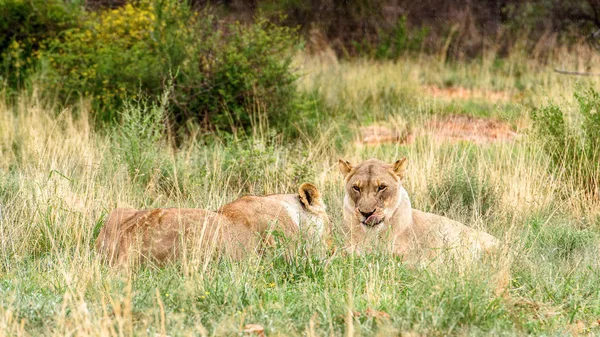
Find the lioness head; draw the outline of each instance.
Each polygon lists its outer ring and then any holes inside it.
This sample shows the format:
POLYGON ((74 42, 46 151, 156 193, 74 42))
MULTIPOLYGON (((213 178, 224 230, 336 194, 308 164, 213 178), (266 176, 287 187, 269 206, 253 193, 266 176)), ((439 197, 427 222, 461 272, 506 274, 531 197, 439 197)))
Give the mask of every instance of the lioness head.
POLYGON ((391 164, 375 159, 370 159, 358 164, 354 167, 349 161, 339 159, 339 168, 345 179, 345 184, 346 196, 344 202, 344 207, 351 211, 355 219, 366 228, 379 228, 387 218, 391 217, 394 211, 399 206, 401 195, 400 190, 402 187, 401 183, 405 173, 407 165, 407 159, 403 158, 391 164))

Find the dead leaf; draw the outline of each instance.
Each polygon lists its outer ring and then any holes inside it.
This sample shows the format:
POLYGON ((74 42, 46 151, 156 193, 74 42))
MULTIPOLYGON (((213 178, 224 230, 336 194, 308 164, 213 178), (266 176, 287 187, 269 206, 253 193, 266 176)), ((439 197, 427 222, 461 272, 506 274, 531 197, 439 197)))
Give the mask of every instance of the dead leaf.
POLYGON ((259 337, 266 337, 265 332, 264 334, 264 329, 261 325, 255 324, 247 324, 244 328, 243 332, 246 333, 251 334, 255 334, 259 337))

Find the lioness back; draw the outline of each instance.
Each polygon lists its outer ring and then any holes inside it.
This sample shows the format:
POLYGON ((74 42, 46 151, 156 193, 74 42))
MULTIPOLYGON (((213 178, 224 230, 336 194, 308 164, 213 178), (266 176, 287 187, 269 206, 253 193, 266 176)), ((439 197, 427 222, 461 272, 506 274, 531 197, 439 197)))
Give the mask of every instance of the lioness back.
POLYGON ((123 264, 135 257, 152 260, 160 263, 180 258, 183 252, 206 254, 223 253, 235 259, 239 259, 249 252, 255 252, 269 229, 280 230, 289 235, 304 231, 323 235, 324 224, 328 224, 328 218, 318 190, 314 185, 306 183, 300 186, 298 194, 277 194, 265 196, 246 196, 227 204, 215 212, 201 209, 180 209, 174 208, 145 210, 127 209, 116 209, 110 214, 96 242, 97 251, 111 264, 123 264))
POLYGON ((123 264, 133 256, 145 258, 160 262, 169 261, 179 254, 183 242, 182 238, 194 234, 199 234, 204 236, 206 242, 220 239, 220 229, 225 223, 213 212, 200 209, 185 209, 168 208, 164 209, 135 210, 131 209, 116 209, 110 214, 104 227, 101 231, 96 244, 97 249, 109 263, 123 264))

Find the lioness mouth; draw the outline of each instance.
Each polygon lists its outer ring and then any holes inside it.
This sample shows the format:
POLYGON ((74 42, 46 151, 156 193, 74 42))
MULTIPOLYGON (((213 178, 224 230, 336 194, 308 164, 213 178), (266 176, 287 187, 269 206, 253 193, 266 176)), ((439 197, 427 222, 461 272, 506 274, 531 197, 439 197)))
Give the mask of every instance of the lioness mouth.
POLYGON ((363 225, 370 227, 374 227, 382 223, 384 219, 383 218, 376 215, 371 215, 363 221, 362 222, 363 225))

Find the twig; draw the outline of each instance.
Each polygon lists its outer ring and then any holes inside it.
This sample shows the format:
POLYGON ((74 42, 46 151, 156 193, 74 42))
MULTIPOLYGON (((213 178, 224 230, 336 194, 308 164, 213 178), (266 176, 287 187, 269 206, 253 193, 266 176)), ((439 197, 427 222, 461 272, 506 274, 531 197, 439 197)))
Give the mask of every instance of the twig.
POLYGON ((573 71, 568 71, 555 68, 554 70, 556 73, 568 75, 583 76, 600 76, 600 73, 579 72, 573 71))

